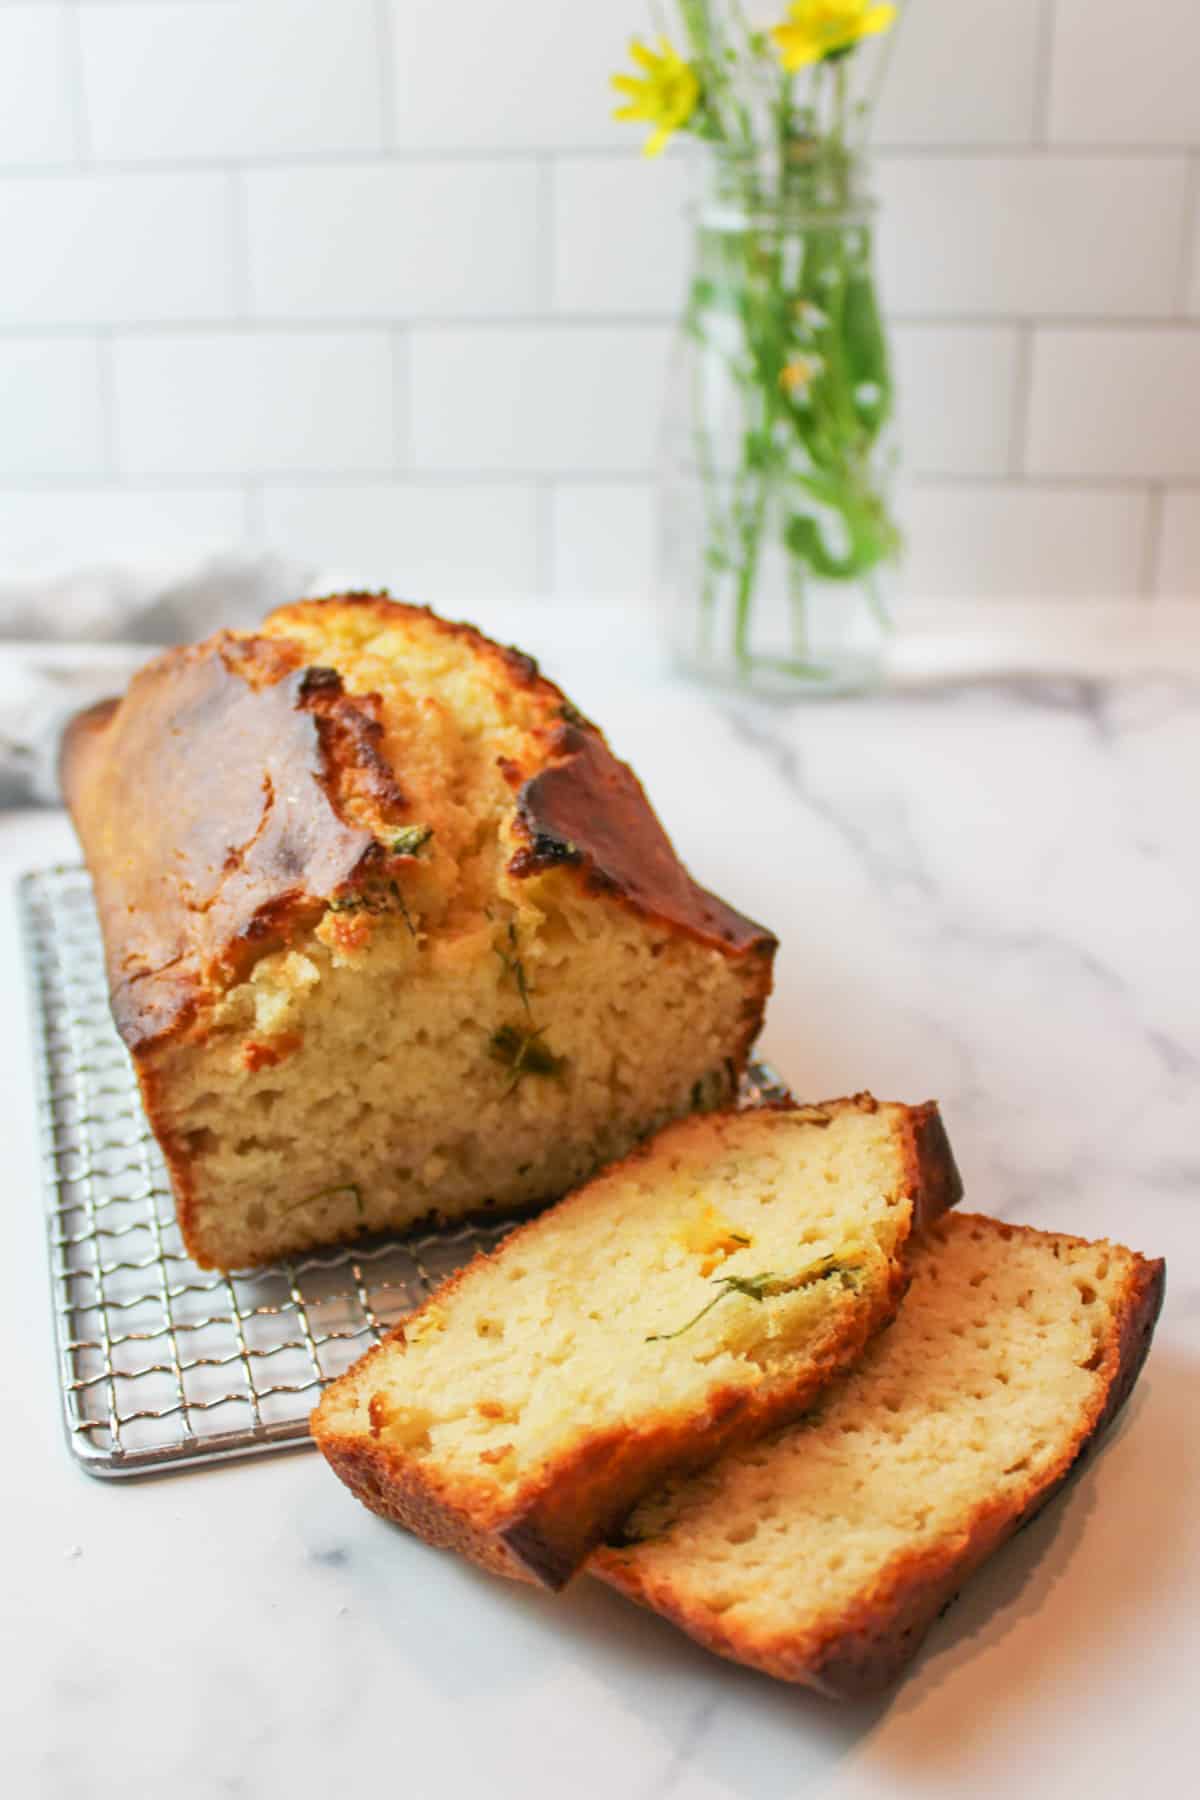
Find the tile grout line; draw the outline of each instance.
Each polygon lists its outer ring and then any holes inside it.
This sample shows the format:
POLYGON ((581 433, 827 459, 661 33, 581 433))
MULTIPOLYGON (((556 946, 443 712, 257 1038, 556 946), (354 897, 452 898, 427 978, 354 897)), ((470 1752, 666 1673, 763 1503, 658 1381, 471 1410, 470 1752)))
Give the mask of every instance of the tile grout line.
POLYGON ((1050 133, 1051 103, 1057 20, 1056 0, 1042 0, 1036 34, 1032 128, 1032 143, 1043 152, 1051 150, 1050 133))
POLYGON ((534 295, 540 317, 552 321, 554 314, 553 304, 555 281, 554 276, 556 260, 555 221, 555 174, 553 159, 542 156, 537 159, 535 166, 535 276, 534 295))
MULTIPOLYGON (((542 482, 551 496, 560 487, 597 488, 650 486, 654 478, 643 469, 569 469, 547 466, 525 466, 518 469, 396 467, 347 471, 336 466, 314 469, 264 465, 216 472, 210 469, 160 475, 114 472, 9 476, 0 478, 0 493, 10 496, 75 492, 114 486, 147 494, 213 490, 240 490, 253 483, 277 484, 299 489, 323 487, 349 491, 383 485, 418 489, 445 488, 521 490, 542 482)), ((903 479, 906 488, 965 493, 984 492, 1144 495, 1152 478, 1136 472, 1125 475, 1011 473, 1002 470, 980 473, 927 469, 909 471, 903 479)), ((1200 497, 1200 474, 1180 469, 1153 478, 1167 490, 1200 497)))
POLYGON ((226 196, 231 255, 230 297, 234 322, 250 323, 253 319, 249 241, 248 193, 244 173, 232 169, 227 179, 226 196))
POLYGON ((1157 597, 1157 585, 1160 571, 1165 507, 1165 483, 1159 482, 1150 486, 1147 497, 1146 518, 1139 562, 1137 592, 1142 599, 1153 600, 1157 597))
POLYGON ((412 333, 405 326, 396 326, 389 331, 388 336, 391 371, 392 431, 392 475, 411 474, 415 460, 415 447, 413 407, 413 380, 412 333))
POLYGON ((1196 316, 1191 311, 1193 277, 1200 276, 1197 266, 1197 246, 1200 242, 1200 153, 1188 158, 1184 173, 1182 241, 1177 269, 1175 291, 1175 309, 1177 319, 1185 321, 1196 316))
MULTIPOLYGON (((216 337, 252 334, 299 338, 323 335, 382 334, 398 329, 436 334, 460 332, 487 333, 609 331, 671 331, 675 312, 610 312, 515 313, 504 316, 482 314, 457 316, 416 313, 399 318, 393 313, 307 317, 249 314, 244 317, 217 315, 105 321, 105 328, 121 338, 187 336, 203 333, 216 337)), ((1070 333, 1143 332, 1147 334, 1200 330, 1200 315, 1170 312, 1157 315, 1056 313, 1042 310, 1030 315, 983 313, 924 313, 892 310, 887 321, 895 329, 1019 330, 1023 324, 1035 329, 1070 333)), ((0 321, 0 340, 88 337, 97 327, 94 322, 79 320, 0 321)))
MULTIPOLYGON (((238 157, 225 154, 188 156, 96 157, 89 147, 85 161, 90 172, 113 176, 163 173, 192 174, 280 169, 341 168, 356 165, 414 166, 485 165, 586 160, 634 165, 638 159, 626 150, 597 145, 553 146, 532 143, 518 147, 448 146, 444 149, 389 146, 373 149, 246 152, 238 157)), ((1109 162, 1118 161, 1170 162, 1190 157, 1197 149, 1193 140, 1149 143, 1092 141, 1039 143, 874 144, 871 151, 881 165, 905 161, 984 163, 1002 160, 1042 164, 1048 160, 1109 162)), ((78 161, 52 159, 42 162, 0 162, 0 178, 54 179, 81 173, 78 161)))
POLYGON ((1034 352, 1034 327, 1031 320, 1017 321, 1017 348, 1007 461, 1009 476, 1020 476, 1024 474, 1027 457, 1027 442, 1031 410, 1034 352))
POLYGON ((64 15, 62 23, 65 34, 67 76, 70 98, 74 163, 70 166, 72 174, 91 165, 91 135, 86 96, 82 40, 82 23, 79 0, 73 0, 64 15))
POLYGON ((97 384, 101 410, 103 465, 105 477, 110 481, 120 481, 121 472, 119 467, 115 376, 113 352, 113 333, 102 329, 96 336, 97 384))
POLYGON ((375 11, 378 69, 380 120, 382 146, 385 151, 395 148, 398 126, 398 111, 396 93, 395 38, 390 0, 376 0, 375 11))
POLYGON ((535 524, 535 572, 537 593, 550 596, 555 595, 554 579, 557 547, 556 542, 554 510, 554 483, 544 478, 539 478, 534 484, 535 524))

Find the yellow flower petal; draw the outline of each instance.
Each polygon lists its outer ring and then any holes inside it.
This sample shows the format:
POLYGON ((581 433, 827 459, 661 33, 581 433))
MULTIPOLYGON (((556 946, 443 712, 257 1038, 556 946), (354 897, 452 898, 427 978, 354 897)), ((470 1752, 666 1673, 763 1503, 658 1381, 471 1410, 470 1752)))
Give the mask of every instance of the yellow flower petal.
POLYGON ((870 0, 793 0, 784 22, 772 28, 770 34, 776 42, 785 71, 792 72, 850 48, 865 37, 879 34, 889 28, 897 14, 895 4, 875 4, 870 0))
POLYGON ((640 76, 621 74, 610 77, 611 86, 628 100, 628 104, 613 113, 616 118, 645 121, 656 128, 644 148, 647 155, 658 155, 672 134, 686 125, 698 106, 701 95, 700 81, 694 68, 677 54, 665 37, 660 37, 658 51, 652 50, 635 37, 630 42, 630 57, 644 73, 640 76))
POLYGON ((816 61, 820 53, 814 40, 803 30, 787 25, 772 27, 770 34, 777 44, 784 69, 789 73, 796 73, 801 67, 816 61))

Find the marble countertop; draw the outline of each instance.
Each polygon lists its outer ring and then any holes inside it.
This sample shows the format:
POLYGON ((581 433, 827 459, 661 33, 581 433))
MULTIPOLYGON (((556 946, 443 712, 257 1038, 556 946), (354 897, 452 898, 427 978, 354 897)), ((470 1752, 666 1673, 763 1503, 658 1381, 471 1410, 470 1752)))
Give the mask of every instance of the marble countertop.
POLYGON ((935 1628, 909 1680, 879 1703, 837 1707, 726 1665, 585 1578, 554 1599, 488 1579, 369 1517, 308 1450, 153 1480, 103 1484, 77 1471, 64 1448, 55 1384, 30 1068, 12 904, 14 875, 76 854, 62 814, 0 813, 0 978, 11 1028, 0 1038, 0 1123, 9 1155, 7 1281, 0 1321, 6 1423, 0 1525, 6 1568, 0 1699, 6 1792, 49 1797, 382 1794, 524 1800, 759 1800, 1080 1793, 1092 1800, 1184 1791, 1194 1777, 1194 1691, 1200 1599, 1200 1444, 1194 1427, 1200 1370, 1200 832, 1200 675, 1163 659, 1143 674, 1072 673, 1069 655, 1014 675, 977 665, 870 700, 773 710, 700 694, 656 672, 614 632, 587 643, 523 633, 636 767, 696 875, 780 932, 782 948, 763 1050, 803 1096, 854 1091, 941 1100, 973 1207, 1016 1221, 1119 1239, 1168 1259, 1168 1300, 1146 1375, 1115 1431, 1075 1485, 994 1561, 935 1628))

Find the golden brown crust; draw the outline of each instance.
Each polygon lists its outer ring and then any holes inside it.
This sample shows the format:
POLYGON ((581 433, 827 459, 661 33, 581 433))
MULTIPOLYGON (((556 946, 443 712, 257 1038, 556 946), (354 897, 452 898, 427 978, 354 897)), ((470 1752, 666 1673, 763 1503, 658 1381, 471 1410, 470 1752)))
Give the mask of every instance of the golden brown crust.
POLYGON ((67 732, 61 765, 63 785, 91 869, 105 944, 113 1012, 127 1046, 140 1050, 185 1027, 201 997, 236 980, 250 959, 285 941, 298 925, 311 923, 330 898, 361 874, 380 851, 371 832, 348 822, 342 797, 345 785, 368 781, 396 808, 400 797, 373 747, 379 728, 368 704, 348 701, 334 672, 306 670, 268 639, 236 640, 222 634, 205 645, 167 652, 136 675, 124 700, 106 713, 87 713, 67 732))
POLYGON ((319 1406, 313 1417, 313 1438, 336 1472, 368 1506, 436 1546, 458 1550, 491 1571, 558 1590, 645 1492, 669 1475, 685 1474, 795 1417, 837 1373, 858 1357, 871 1335, 892 1317, 903 1295, 905 1282, 898 1273, 874 1317, 859 1311, 806 1377, 767 1398, 732 1386, 714 1390, 704 1414, 681 1425, 622 1426, 581 1439, 567 1455, 558 1455, 539 1481, 524 1482, 512 1508, 498 1512, 489 1489, 474 1491, 460 1478, 447 1482, 380 1443, 349 1437, 327 1427, 319 1406))
POLYGON ((418 617, 430 631, 467 643, 504 683, 534 698, 543 723, 532 736, 544 765, 526 778, 517 796, 514 829, 522 843, 508 871, 518 880, 561 864, 587 891, 600 891, 732 957, 749 959, 743 1058, 758 1029, 770 985, 774 938, 706 893, 687 877, 636 779, 528 656, 492 642, 474 629, 377 595, 349 595, 282 609, 268 621, 270 636, 219 635, 204 644, 165 652, 136 676, 124 698, 81 715, 65 734, 61 780, 96 888, 116 1023, 130 1048, 140 1052, 182 1033, 202 1006, 243 977, 250 962, 312 925, 330 899, 367 879, 385 849, 356 818, 365 801, 372 816, 400 822, 404 816, 403 774, 382 759, 377 696, 348 696, 335 669, 304 665, 304 652, 285 635, 289 620, 369 610, 383 627, 418 617))
MULTIPOLYGON (((1148 1352, 1164 1294, 1165 1263, 1137 1257, 1115 1330, 1109 1338, 1102 1367, 1104 1378, 1090 1413, 1054 1466, 1020 1495, 981 1501, 952 1544, 897 1555, 853 1611, 837 1620, 784 1633, 771 1644, 749 1639, 705 1608, 682 1601, 661 1581, 644 1583, 636 1566, 619 1552, 605 1548, 592 1557, 588 1569, 637 1602, 661 1613, 715 1653, 786 1681, 810 1687, 831 1698, 861 1698, 890 1685, 916 1653, 930 1627, 976 1569, 1047 1504, 1078 1470, 1130 1394, 1148 1352)), ((1041 1237, 1045 1234, 1012 1227, 1023 1236, 1041 1237)))
POLYGON ((372 1512, 408 1529, 435 1547, 456 1551, 491 1572, 520 1580, 532 1580, 522 1560, 510 1552, 492 1529, 478 1525, 458 1508, 447 1505, 439 1484, 424 1471, 392 1452, 385 1443, 345 1435, 327 1428, 318 1410, 313 1417, 313 1438, 332 1468, 354 1495, 372 1512))
POLYGON ((956 1206, 963 1196, 964 1187, 937 1103, 929 1101, 910 1109, 909 1120, 912 1135, 911 1153, 913 1161, 911 1178, 917 1198, 913 1229, 921 1232, 945 1212, 956 1206))
MULTIPOLYGON (((713 1391, 704 1415, 681 1422, 624 1425, 580 1439, 568 1454, 555 1456, 538 1479, 526 1479, 503 1509, 498 1509, 492 1487, 442 1479, 381 1441, 341 1433, 330 1422, 331 1396, 328 1392, 311 1416, 314 1440, 340 1477, 368 1507, 438 1546, 458 1550, 491 1571, 559 1589, 645 1493, 667 1477, 687 1473, 797 1417, 836 1375, 855 1362, 871 1336, 893 1317, 907 1286, 907 1273, 900 1261, 874 1315, 858 1308, 810 1367, 769 1395, 731 1386, 713 1391)), ((934 1218, 957 1198, 947 1172, 954 1169, 944 1131, 929 1128, 938 1111, 933 1101, 918 1109, 904 1108, 898 1124, 904 1170, 903 1197, 911 1203, 914 1220, 934 1218)), ((876 1110, 878 1103, 868 1094, 801 1107, 781 1103, 761 1110, 796 1114, 819 1130, 841 1109, 876 1110)), ((674 1136, 696 1130, 696 1121, 680 1121, 637 1148, 608 1171, 609 1175, 661 1153, 674 1136)), ((369 1380, 371 1362, 390 1341, 404 1339, 405 1320, 341 1380, 360 1386, 369 1380)), ((488 1255, 484 1254, 449 1277, 432 1299, 441 1306, 488 1255)), ((515 1229, 498 1254, 511 1253, 537 1221, 515 1229)), ((719 1129, 721 1115, 709 1115, 704 1127, 719 1129)))
POLYGON ((509 863, 509 874, 521 877, 566 864, 577 869, 587 889, 618 894, 638 912, 683 929, 698 940, 728 952, 774 951, 775 939, 690 879, 630 767, 615 758, 595 728, 561 725, 555 739, 556 760, 524 783, 518 796, 516 826, 525 843, 509 863))

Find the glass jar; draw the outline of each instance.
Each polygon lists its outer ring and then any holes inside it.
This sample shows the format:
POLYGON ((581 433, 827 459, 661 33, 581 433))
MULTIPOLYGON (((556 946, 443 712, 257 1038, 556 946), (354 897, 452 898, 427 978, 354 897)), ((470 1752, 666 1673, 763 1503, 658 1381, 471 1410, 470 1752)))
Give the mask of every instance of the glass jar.
POLYGON ((841 693, 869 688, 882 676, 900 537, 892 516, 890 490, 896 462, 890 358, 877 302, 873 266, 873 214, 860 159, 849 151, 799 144, 771 188, 753 165, 721 162, 715 190, 694 209, 694 270, 669 378, 660 496, 660 595, 674 661, 699 679, 779 696, 841 693))

